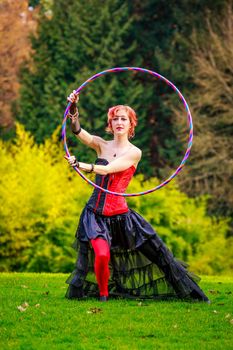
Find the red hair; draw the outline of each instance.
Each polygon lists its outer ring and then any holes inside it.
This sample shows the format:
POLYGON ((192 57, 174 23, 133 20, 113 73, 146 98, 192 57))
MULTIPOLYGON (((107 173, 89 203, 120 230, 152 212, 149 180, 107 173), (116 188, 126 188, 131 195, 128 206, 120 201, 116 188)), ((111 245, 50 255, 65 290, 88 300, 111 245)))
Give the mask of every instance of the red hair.
POLYGON ((130 127, 128 137, 130 138, 134 137, 135 133, 134 131, 137 124, 137 116, 134 110, 130 107, 126 105, 119 105, 109 108, 108 113, 108 124, 105 130, 108 132, 113 133, 112 126, 112 120, 115 116, 118 111, 118 110, 123 109, 125 110, 129 118, 131 126, 130 127))

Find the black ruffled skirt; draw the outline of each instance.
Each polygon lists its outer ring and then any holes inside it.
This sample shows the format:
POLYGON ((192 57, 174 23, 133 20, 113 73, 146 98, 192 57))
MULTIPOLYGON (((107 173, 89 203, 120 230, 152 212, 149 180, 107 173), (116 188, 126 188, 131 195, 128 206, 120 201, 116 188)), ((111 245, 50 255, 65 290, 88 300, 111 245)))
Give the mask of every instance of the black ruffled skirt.
POLYGON ((177 299, 210 301, 197 284, 200 280, 200 277, 189 271, 187 263, 174 257, 172 253, 167 247, 149 223, 138 213, 131 209, 127 213, 109 217, 94 213, 92 209, 86 206, 81 215, 73 246, 78 253, 75 269, 66 281, 69 285, 65 296, 70 299, 75 298, 85 298, 89 296, 97 297, 99 293, 98 285, 96 281, 94 270, 94 252, 89 240, 100 237, 108 241, 110 248, 110 262, 109 297, 115 297, 150 299, 177 299))

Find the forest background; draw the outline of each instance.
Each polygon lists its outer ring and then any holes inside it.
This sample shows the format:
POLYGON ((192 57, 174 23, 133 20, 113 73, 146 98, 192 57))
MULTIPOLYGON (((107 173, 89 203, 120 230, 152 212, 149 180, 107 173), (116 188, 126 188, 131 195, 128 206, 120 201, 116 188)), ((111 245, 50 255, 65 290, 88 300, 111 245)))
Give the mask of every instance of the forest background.
MULTIPOLYGON (((96 72, 116 66, 138 66, 154 70, 172 81, 185 96, 191 108, 194 125, 194 142, 188 162, 176 179, 164 188, 149 195, 128 199, 129 205, 150 221, 160 236, 177 257, 189 263, 192 270, 202 274, 231 274, 233 267, 233 141, 233 22, 232 1, 217 0, 210 2, 206 0, 177 1, 153 0, 137 1, 101 0, 37 0, 32 1, 0 0, 1 41, 0 46, 1 85, 0 104, 0 144, 0 228, 1 258, 0 271, 30 271, 69 272, 73 269, 75 253, 71 247, 80 213, 93 189, 88 185, 67 166, 61 141, 61 124, 68 94, 96 72)), ((109 138, 105 131, 107 109, 116 104, 128 104, 136 110, 139 121, 133 143, 142 149, 143 157, 134 180, 127 190, 136 192, 151 188, 166 178, 179 164, 187 147, 188 129, 185 112, 177 96, 169 87, 150 76, 132 72, 105 75, 89 85, 81 94, 79 108, 83 127, 89 131, 105 138, 109 138)), ((67 127, 69 149, 82 161, 93 162, 95 158, 94 153, 77 142, 67 127)))

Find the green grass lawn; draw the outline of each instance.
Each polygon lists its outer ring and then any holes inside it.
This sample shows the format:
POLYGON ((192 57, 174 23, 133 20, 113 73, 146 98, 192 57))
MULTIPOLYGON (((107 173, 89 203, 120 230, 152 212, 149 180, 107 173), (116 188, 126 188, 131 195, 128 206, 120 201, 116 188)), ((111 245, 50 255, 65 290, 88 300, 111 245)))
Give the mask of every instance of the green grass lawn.
POLYGON ((67 287, 65 281, 68 275, 64 274, 32 273, 0 273, 1 289, 1 349, 27 350, 42 349, 75 349, 154 349, 201 350, 208 349, 219 350, 233 349, 233 278, 225 276, 203 276, 199 284, 212 302, 210 305, 202 302, 161 301, 109 300, 106 304, 94 299, 84 301, 70 300, 63 298, 67 287), (25 311, 19 311, 17 307, 26 302, 25 311))

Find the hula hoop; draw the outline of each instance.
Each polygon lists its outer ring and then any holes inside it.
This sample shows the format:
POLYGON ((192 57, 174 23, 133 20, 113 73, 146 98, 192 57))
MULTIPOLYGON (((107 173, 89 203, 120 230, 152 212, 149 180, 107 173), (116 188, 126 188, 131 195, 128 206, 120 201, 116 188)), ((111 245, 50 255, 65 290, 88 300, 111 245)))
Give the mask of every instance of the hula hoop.
MULTIPOLYGON (((103 188, 99 186, 87 178, 85 176, 77 167, 73 167, 78 174, 88 183, 94 187, 103 191, 109 194, 112 194, 117 196, 130 197, 144 195, 151 193, 161 188, 169 183, 182 169, 185 163, 189 156, 192 145, 193 137, 193 126, 191 113, 188 105, 185 99, 177 87, 173 83, 163 76, 156 72, 147 69, 136 67, 118 67, 114 68, 108 69, 94 75, 85 81, 75 92, 78 93, 85 88, 87 84, 93 81, 103 75, 109 73, 113 73, 130 70, 133 71, 138 71, 150 74, 164 81, 176 92, 183 103, 187 113, 187 117, 189 125, 189 135, 188 146, 183 159, 178 167, 174 173, 170 177, 160 184, 153 188, 142 192, 134 193, 123 193, 113 192, 109 190, 103 188)), ((62 138, 64 145, 66 156, 71 157, 67 146, 66 139, 66 125, 67 115, 70 109, 71 103, 69 102, 65 110, 64 117, 62 125, 62 138)))

